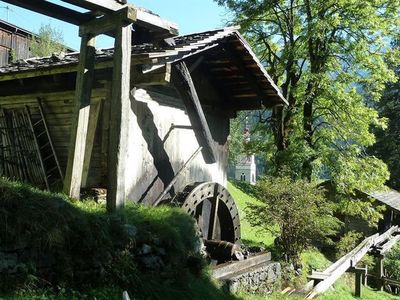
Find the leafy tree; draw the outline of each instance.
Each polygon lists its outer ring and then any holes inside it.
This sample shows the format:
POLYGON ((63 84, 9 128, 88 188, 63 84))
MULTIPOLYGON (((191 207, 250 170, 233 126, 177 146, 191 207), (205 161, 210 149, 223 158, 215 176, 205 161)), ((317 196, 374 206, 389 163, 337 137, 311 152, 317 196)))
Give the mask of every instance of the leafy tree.
POLYGON ((263 130, 266 126, 259 126, 262 124, 270 117, 267 111, 242 111, 237 114, 236 118, 232 119, 230 123, 229 152, 229 163, 231 166, 235 166, 242 155, 250 155, 256 153, 258 154, 260 158, 264 158, 265 155, 269 155, 269 152, 262 151, 267 143, 273 144, 273 140, 267 140, 268 136, 263 134, 263 130), (250 135, 254 140, 246 140, 245 133, 245 129, 249 129, 250 133, 256 132, 250 135))
POLYGON ((33 37, 29 44, 31 55, 35 57, 43 57, 52 55, 54 53, 58 53, 62 52, 66 49, 63 45, 63 39, 62 32, 59 30, 54 28, 49 24, 46 25, 42 24, 37 35, 37 37, 33 37))
POLYGON ((280 86, 289 103, 287 107, 275 108, 269 122, 264 124, 259 140, 251 139, 257 148, 270 153, 273 166, 269 171, 274 175, 287 175, 293 178, 303 178, 310 181, 331 180, 340 199, 335 199, 342 214, 357 212, 365 219, 364 211, 372 211, 375 219, 379 214, 369 202, 363 203, 351 200, 357 190, 371 190, 381 188, 389 176, 387 166, 379 159, 366 153, 366 149, 376 142, 372 128, 386 128, 386 119, 380 118, 374 106, 379 100, 386 84, 395 81, 396 77, 391 66, 400 63, 400 50, 389 46, 390 42, 398 37, 400 32, 400 0, 276 0, 272 1, 256 0, 214 0, 230 9, 234 23, 241 25, 242 31, 253 46, 271 76, 280 86), (271 136, 275 142, 271 150, 271 136))
POLYGON ((339 227, 340 223, 338 219, 333 216, 334 205, 324 197, 324 191, 313 184, 305 180, 294 180, 288 177, 271 177, 263 179, 257 183, 258 197, 263 204, 249 204, 248 208, 247 217, 251 225, 270 232, 277 237, 277 245, 281 253, 285 254, 287 261, 299 264, 299 254, 315 241, 325 241, 330 236, 334 234, 339 227))
POLYGON ((349 193, 356 188, 369 189, 379 186, 387 179, 388 173, 384 164, 379 160, 366 154, 364 149, 375 142, 375 138, 370 129, 375 126, 384 128, 385 122, 369 104, 378 101, 386 82, 395 81, 394 72, 386 64, 399 60, 399 51, 388 47, 391 38, 399 33, 399 20, 400 0, 280 0, 270 1, 216 0, 220 5, 224 5, 232 11, 234 22, 240 24, 243 31, 258 53, 272 77, 281 87, 284 95, 289 103, 288 107, 275 109, 267 131, 274 137, 275 147, 273 159, 275 168, 271 170, 278 174, 285 170, 289 170, 292 177, 300 177, 308 179, 329 178, 337 182, 337 187, 349 193))
MULTIPOLYGON (((376 130, 377 142, 371 149, 371 153, 382 159, 387 164, 391 174, 390 178, 387 184, 392 188, 399 190, 400 188, 400 163, 399 165, 400 157, 400 82, 388 84, 382 99, 377 105, 380 115, 388 119, 388 128, 385 130, 376 130)), ((400 79, 400 65, 396 70, 396 74, 400 79)))
POLYGON ((245 153, 244 146, 244 136, 243 136, 245 128, 245 124, 246 112, 240 112, 235 118, 231 120, 230 124, 229 147, 229 154, 228 159, 229 165, 234 166, 236 165, 241 154, 245 153))

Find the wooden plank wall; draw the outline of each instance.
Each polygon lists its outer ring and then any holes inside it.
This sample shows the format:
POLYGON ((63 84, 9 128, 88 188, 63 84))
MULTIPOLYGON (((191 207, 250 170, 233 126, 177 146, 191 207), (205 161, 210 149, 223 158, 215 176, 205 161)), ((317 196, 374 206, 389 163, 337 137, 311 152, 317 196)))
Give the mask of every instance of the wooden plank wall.
MULTIPOLYGON (((171 124, 190 126, 190 122, 185 110, 182 100, 167 93, 163 90, 153 91, 139 89, 131 93, 129 117, 129 131, 126 170, 126 190, 128 198, 136 202, 151 204, 169 183, 173 178, 176 172, 196 150, 200 146, 192 129, 171 129, 171 124)), ((26 95, 8 96, 0 97, 0 107, 7 109, 20 108, 28 105, 37 116, 38 112, 36 101, 37 97, 41 98, 51 134, 62 169, 66 170, 74 96, 74 90, 62 92, 52 93, 38 93, 26 95)), ((179 178, 172 191, 172 195, 182 190, 186 185, 201 181, 214 181, 226 186, 227 150, 227 139, 229 132, 229 118, 206 112, 206 118, 217 147, 217 164, 206 164, 202 155, 198 155, 195 159, 179 178)), ((107 187, 107 149, 109 126, 109 104, 110 91, 105 88, 97 88, 92 91, 92 102, 102 101, 100 116, 94 146, 87 187, 107 187)))
MULTIPOLYGON (((200 146, 192 129, 171 129, 171 124, 187 126, 191 125, 184 108, 182 100, 157 92, 138 89, 131 98, 131 106, 129 132, 129 138, 126 181, 128 199, 142 203, 151 204, 169 183, 176 172, 196 150, 200 146)), ((205 114, 213 137, 216 142, 218 151, 217 164, 206 164, 202 155, 197 157, 178 179, 171 192, 171 196, 175 193, 181 191, 186 185, 201 181, 214 181, 226 186, 227 148, 227 139, 229 132, 229 119, 205 114)))
POLYGON ((12 43, 12 37, 11 33, 8 32, 1 29, 0 30, 0 66, 3 66, 8 64, 9 60, 10 51, 12 43))
MULTIPOLYGON (((45 94, 41 93, 26 95, 22 95, 7 97, 0 97, 0 107, 6 109, 23 108, 28 104, 33 114, 33 119, 39 118, 39 113, 36 99, 40 97, 42 100, 43 107, 47 120, 49 126, 49 130, 54 142, 56 154, 58 155, 63 172, 65 172, 67 161, 69 140, 70 136, 71 119, 73 110, 74 91, 65 91, 67 92, 49 93, 45 94)), ((95 140, 94 153, 92 159, 92 167, 89 176, 88 186, 98 186, 104 184, 102 175, 104 173, 101 167, 101 140, 99 138, 95 140)), ((106 91, 102 89, 97 89, 93 91, 92 100, 95 102, 105 98, 106 91)))
POLYGON ((26 59, 31 56, 29 46, 29 37, 25 35, 21 35, 12 33, 4 29, 0 28, 0 66, 7 65, 9 63, 10 53, 11 49, 14 49, 15 57, 13 58, 17 60, 20 59, 26 59))

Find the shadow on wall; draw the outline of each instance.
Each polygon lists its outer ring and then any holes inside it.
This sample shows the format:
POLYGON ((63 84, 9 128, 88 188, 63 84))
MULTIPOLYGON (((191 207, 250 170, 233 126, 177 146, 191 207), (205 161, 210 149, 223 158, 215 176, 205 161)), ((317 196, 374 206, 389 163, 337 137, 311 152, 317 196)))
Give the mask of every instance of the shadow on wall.
MULTIPOLYGON (((151 204, 162 191, 164 187, 168 185, 175 175, 169 156, 164 147, 164 142, 160 137, 156 126, 154 122, 154 116, 147 103, 138 101, 131 95, 131 108, 137 119, 137 123, 142 131, 142 135, 146 142, 148 150, 152 157, 154 162, 154 166, 157 170, 157 174, 150 183, 145 191, 139 199, 138 203, 142 203, 151 204)), ((148 183, 148 179, 145 175, 136 185, 140 186, 148 183)), ((172 197, 176 194, 173 186, 169 192, 171 197, 172 197)))

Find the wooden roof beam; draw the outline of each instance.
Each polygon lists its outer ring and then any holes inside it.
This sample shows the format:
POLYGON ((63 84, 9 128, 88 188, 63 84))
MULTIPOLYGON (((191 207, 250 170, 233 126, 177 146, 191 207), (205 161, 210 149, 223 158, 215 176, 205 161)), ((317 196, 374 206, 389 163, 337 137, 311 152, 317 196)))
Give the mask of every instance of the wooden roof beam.
POLYGON ((22 0, 4 0, 4 2, 14 5, 45 15, 67 22, 76 25, 80 25, 94 18, 94 16, 76 11, 44 0, 28 0, 30 1, 22 0))
POLYGON ((230 49, 229 44, 225 49, 228 55, 232 60, 235 65, 247 79, 250 86, 256 93, 260 98, 260 99, 264 99, 265 98, 265 94, 264 92, 259 85, 257 77, 250 71, 249 70, 241 58, 235 50, 230 49))
POLYGON ((203 147, 203 151, 202 151, 204 159, 207 164, 211 164, 216 162, 217 154, 215 143, 213 139, 206 119, 195 87, 191 76, 185 62, 181 61, 172 65, 171 79, 173 85, 180 96, 186 108, 186 110, 192 125, 195 129, 195 134, 198 140, 199 145, 203 147))
MULTIPOLYGON (((137 10, 136 14, 136 24, 144 28, 148 29, 152 31, 160 32, 161 31, 167 33, 166 37, 169 37, 178 35, 178 29, 177 25, 163 19, 159 16, 139 8, 134 8, 137 10)), ((99 11, 103 13, 107 13, 119 11, 123 8, 128 6, 133 8, 133 5, 127 5, 127 0, 61 0, 65 2, 94 11, 99 11)))
POLYGON ((105 13, 114 12, 119 10, 124 7, 127 3, 127 1, 125 0, 61 0, 64 2, 75 5, 79 7, 82 7, 86 9, 96 11, 100 11, 105 13))
POLYGON ((169 37, 176 36, 179 34, 179 30, 177 25, 160 17, 157 15, 148 12, 142 9, 138 8, 136 14, 137 14, 136 19, 136 24, 151 31, 161 32, 159 31, 165 32, 166 35, 165 38, 169 37))
MULTIPOLYGON (((125 0, 114 1, 108 0, 62 0, 62 1, 93 11, 90 13, 84 13, 44 0, 31 0, 27 1, 23 0, 4 0, 4 2, 14 5, 48 16, 79 26, 91 20, 95 19, 93 12, 98 12, 105 14, 118 11, 125 7, 134 7, 131 5, 127 5, 125 0)), ((148 29, 152 33, 166 38, 178 35, 178 28, 176 24, 163 19, 157 15, 151 13, 142 9, 136 8, 137 14, 135 27, 148 29)))

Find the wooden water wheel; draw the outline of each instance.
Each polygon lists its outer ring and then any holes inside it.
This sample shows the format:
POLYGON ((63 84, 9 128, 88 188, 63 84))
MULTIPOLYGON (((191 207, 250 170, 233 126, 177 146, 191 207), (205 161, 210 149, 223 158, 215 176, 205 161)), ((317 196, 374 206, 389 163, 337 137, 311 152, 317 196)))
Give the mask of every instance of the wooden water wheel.
POLYGON ((240 221, 237 207, 233 199, 227 190, 220 184, 212 182, 205 182, 203 183, 197 183, 187 186, 181 194, 177 198, 183 210, 196 219, 199 229, 204 240, 214 240, 227 241, 236 244, 240 244, 240 221))

